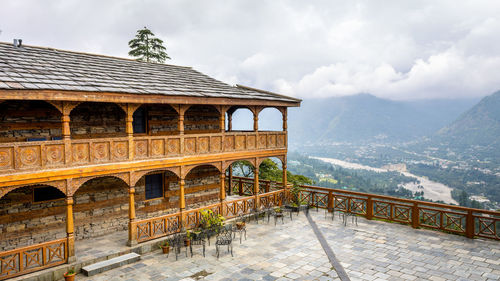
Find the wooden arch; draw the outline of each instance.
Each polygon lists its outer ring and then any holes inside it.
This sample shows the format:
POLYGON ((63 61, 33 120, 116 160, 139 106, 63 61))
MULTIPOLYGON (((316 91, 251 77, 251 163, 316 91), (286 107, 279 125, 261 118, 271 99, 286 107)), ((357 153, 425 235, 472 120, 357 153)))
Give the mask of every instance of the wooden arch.
POLYGON ((284 155, 279 155, 275 156, 261 157, 257 158, 256 165, 257 163, 256 167, 259 167, 261 164, 265 159, 273 158, 273 157, 277 158, 281 161, 282 165, 282 167, 286 165, 286 156, 284 155))
POLYGON ((169 167, 165 168, 162 168, 146 170, 145 171, 133 172, 131 175, 130 185, 131 187, 135 187, 141 178, 147 175, 152 173, 163 172, 170 172, 180 178, 180 167, 169 167))
POLYGON ((130 189, 130 174, 128 173, 118 173, 114 174, 107 174, 88 177, 82 177, 69 180, 68 187, 67 196, 73 196, 79 188, 89 181, 98 178, 113 177, 122 180, 130 189))
POLYGON ((189 165, 182 167, 181 172, 181 178, 184 179, 185 179, 188 174, 195 168, 203 166, 211 166, 215 167, 218 171, 222 173, 222 163, 220 162, 213 162, 209 163, 206 163, 194 165, 189 165))
POLYGON ((19 188, 25 187, 38 186, 48 186, 56 188, 64 194, 67 195, 67 186, 66 181, 62 180, 58 181, 53 181, 37 183, 33 184, 21 185, 10 186, 5 188, 0 188, 0 199, 4 196, 8 194, 10 192, 19 188))
POLYGON ((243 159, 239 159, 224 161, 222 168, 223 171, 226 171, 227 168, 229 168, 229 166, 238 161, 245 161, 249 162, 252 166, 254 169, 256 166, 256 159, 254 158, 245 158, 243 159))

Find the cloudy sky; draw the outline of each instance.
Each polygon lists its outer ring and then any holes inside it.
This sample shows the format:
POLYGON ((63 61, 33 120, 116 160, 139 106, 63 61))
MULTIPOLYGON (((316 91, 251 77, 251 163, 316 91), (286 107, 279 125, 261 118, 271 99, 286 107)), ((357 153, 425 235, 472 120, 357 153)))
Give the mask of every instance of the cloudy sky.
POLYGON ((242 84, 274 91, 306 99, 312 98, 370 93, 380 97, 400 100, 434 98, 453 98, 485 96, 500 89, 500 1, 465 0, 365 1, 290 1, 280 0, 258 1, 202 1, 134 1, 130 0, 102 1, 49 0, 45 1, 0 0, 0 41, 11 42, 13 38, 22 38, 26 44, 127 57, 128 42, 139 28, 146 26, 166 42, 167 52, 172 59, 168 63, 191 66, 230 84, 242 84))

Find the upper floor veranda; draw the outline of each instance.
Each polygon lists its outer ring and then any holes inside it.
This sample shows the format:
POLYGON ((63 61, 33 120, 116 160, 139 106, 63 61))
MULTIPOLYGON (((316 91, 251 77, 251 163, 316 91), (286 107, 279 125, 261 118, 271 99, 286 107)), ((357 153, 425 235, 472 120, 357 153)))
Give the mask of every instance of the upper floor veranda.
POLYGON ((23 185, 33 178, 49 180, 70 170, 75 174, 89 171, 96 172, 160 166, 209 163, 215 161, 286 155, 287 143, 287 107, 300 106, 300 100, 243 86, 230 86, 187 67, 137 62, 131 60, 27 46, 20 48, 0 43, 0 186, 14 185, 18 179, 23 179, 23 185), (259 114, 269 107, 281 114, 282 124, 278 131, 259 131, 259 114), (248 109, 253 115, 253 130, 233 131, 233 114, 240 109, 248 109))

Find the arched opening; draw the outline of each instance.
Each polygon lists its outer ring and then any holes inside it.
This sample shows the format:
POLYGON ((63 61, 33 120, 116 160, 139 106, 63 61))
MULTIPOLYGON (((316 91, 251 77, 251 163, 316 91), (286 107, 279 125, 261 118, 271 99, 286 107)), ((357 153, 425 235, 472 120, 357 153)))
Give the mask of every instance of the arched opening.
POLYGON ((226 113, 226 131, 253 131, 254 117, 253 112, 249 109, 245 107, 231 107, 226 113))
POLYGON ((239 160, 232 163, 226 170, 226 191, 227 195, 232 196, 230 195, 248 196, 253 195, 253 183, 254 173, 255 169, 252 163, 246 160, 239 160))
POLYGON ((212 133, 217 133, 221 131, 220 124, 220 114, 218 110, 213 106, 209 105, 193 105, 185 112, 184 119, 184 133, 187 134, 212 133))
POLYGON ((179 211, 179 177, 171 171, 165 170, 159 170, 157 171, 149 172, 140 179, 135 186, 135 193, 136 215, 138 219, 142 219, 160 216, 171 213, 175 213, 179 211))
POLYGON ((128 202, 128 185, 122 180, 118 178, 109 176, 91 179, 80 186, 73 196, 74 200, 74 211, 75 237, 77 240, 100 236, 118 231, 128 230, 128 211, 129 207, 128 202))
POLYGON ((83 102, 85 103, 80 104, 71 111, 70 117, 71 137, 77 139, 97 138, 114 137, 126 136, 126 115, 122 108, 113 103, 83 102))
POLYGON ((185 195, 186 209, 192 209, 212 204, 219 202, 220 176, 220 170, 211 165, 203 165, 201 166, 197 166, 188 173, 185 178, 185 195))
POLYGON ((52 105, 44 101, 10 100, 0 103, 0 142, 42 141, 49 140, 56 140, 61 139, 62 133, 61 112, 52 105))
POLYGON ((142 105, 133 113, 133 130, 135 135, 145 134, 146 135, 168 135, 177 134, 179 130, 178 125, 179 116, 172 106, 167 104, 154 104, 150 105, 142 105))
POLYGON ((277 109, 273 107, 269 107, 264 109, 259 113, 259 131, 282 131, 283 129, 283 114, 277 109))
POLYGON ((9 192, 0 199, 0 252, 22 247, 54 240, 61 238, 66 237, 65 223, 66 221, 66 209, 65 194, 56 188, 48 185, 37 185, 20 187, 9 192))

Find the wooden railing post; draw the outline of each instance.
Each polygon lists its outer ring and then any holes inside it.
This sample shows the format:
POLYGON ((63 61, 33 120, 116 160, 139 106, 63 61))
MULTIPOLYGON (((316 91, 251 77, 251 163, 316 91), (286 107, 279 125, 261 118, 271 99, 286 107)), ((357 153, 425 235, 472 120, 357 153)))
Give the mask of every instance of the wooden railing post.
POLYGON ((286 156, 284 162, 283 160, 282 169, 283 174, 282 176, 282 180, 283 188, 286 188, 287 186, 287 171, 286 156))
POLYGON ((185 184, 185 180, 181 178, 179 182, 179 201, 180 219, 180 225, 182 228, 183 224, 183 213, 185 209, 185 189, 184 191, 185 184))
POLYGON ((265 187, 265 191, 266 193, 270 192, 270 181, 268 180, 267 179, 265 187))
POLYGON ((475 224, 472 210, 468 210, 467 212, 466 223, 466 237, 469 238, 474 238, 475 232, 475 224))
POLYGON ((329 212, 333 212, 334 204, 333 192, 331 191, 329 191, 328 196, 328 205, 327 209, 329 212))
POLYGON ((66 200, 66 221, 67 243, 67 256, 68 258, 66 262, 71 263, 76 261, 75 251, 75 247, 74 242, 75 244, 74 229, 73 208, 73 206, 74 202, 73 197, 67 197, 66 200))
POLYGON ((254 170, 254 190, 253 190, 255 198, 255 208, 258 209, 259 207, 259 187, 259 167, 256 167, 254 170))
POLYGON ((127 245, 129 246, 133 246, 137 245, 137 228, 136 223, 135 202, 135 188, 131 187, 129 189, 129 237, 127 245))
POLYGON ((239 195, 239 196, 243 196, 243 182, 241 177, 239 177, 238 180, 238 185, 239 191, 238 189, 239 195))
POLYGON ((225 174, 223 171, 220 176, 220 214, 223 215, 224 211, 224 202, 226 197, 225 184, 225 174))
POLYGON ((228 195, 231 195, 233 190, 232 191, 233 187, 233 183, 232 185, 233 179, 233 174, 232 165, 230 165, 228 171, 229 169, 228 188, 228 195))
POLYGON ((367 197, 366 212, 366 217, 369 221, 370 220, 373 218, 373 200, 371 196, 369 196, 367 197))
POLYGON ((412 227, 414 228, 418 228, 419 224, 420 217, 419 212, 418 203, 416 202, 414 202, 412 208, 412 227))

